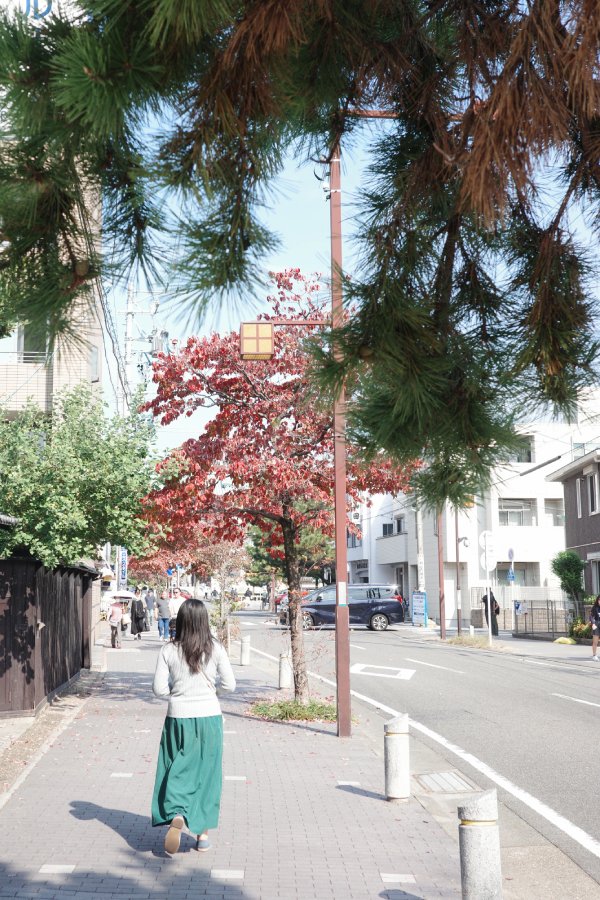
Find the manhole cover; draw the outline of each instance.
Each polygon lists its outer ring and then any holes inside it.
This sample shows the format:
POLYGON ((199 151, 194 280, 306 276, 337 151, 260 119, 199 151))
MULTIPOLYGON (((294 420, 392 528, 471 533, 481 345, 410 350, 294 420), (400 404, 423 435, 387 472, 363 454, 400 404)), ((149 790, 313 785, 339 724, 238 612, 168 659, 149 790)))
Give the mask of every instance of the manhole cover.
POLYGON ((465 792, 473 792, 479 790, 476 786, 454 770, 450 772, 432 773, 415 776, 419 784, 428 792, 458 793, 465 792))

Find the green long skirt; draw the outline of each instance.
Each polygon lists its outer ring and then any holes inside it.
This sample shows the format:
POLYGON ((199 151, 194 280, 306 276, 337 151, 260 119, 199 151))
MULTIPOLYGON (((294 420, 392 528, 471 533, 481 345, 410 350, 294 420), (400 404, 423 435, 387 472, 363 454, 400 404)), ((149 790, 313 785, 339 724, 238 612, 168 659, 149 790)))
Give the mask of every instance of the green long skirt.
POLYGON ((190 833, 197 834, 217 827, 222 789, 222 764, 223 730, 222 715, 198 718, 181 718, 167 717, 164 724, 159 751, 152 804, 152 826, 168 824, 178 814, 182 814, 190 833))

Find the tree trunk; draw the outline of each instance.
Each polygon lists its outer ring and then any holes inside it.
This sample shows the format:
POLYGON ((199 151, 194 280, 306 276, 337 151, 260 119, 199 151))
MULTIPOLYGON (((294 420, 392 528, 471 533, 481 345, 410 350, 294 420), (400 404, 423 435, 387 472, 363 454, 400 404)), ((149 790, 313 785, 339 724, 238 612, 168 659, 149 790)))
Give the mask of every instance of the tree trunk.
POLYGON ((305 657, 302 624, 301 589, 299 563, 295 539, 295 527, 292 521, 284 518, 281 523, 285 556, 285 562, 288 585, 288 596, 289 602, 288 611, 290 627, 291 647, 295 694, 296 701, 304 705, 309 703, 309 688, 305 657))

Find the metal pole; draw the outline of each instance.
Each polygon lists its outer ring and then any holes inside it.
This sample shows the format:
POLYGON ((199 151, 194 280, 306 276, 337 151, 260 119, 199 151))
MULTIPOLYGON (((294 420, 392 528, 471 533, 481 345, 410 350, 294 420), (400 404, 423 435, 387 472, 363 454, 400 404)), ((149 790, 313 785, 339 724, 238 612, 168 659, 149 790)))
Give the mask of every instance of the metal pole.
POLYGON ((445 593, 444 590, 444 571, 443 548, 443 517, 441 507, 437 511, 437 539, 438 561, 439 593, 440 627, 440 636, 442 640, 446 639, 445 593))
POLYGON ((461 635, 461 620, 462 616, 461 607, 460 567, 459 551, 460 547, 458 524, 458 508, 455 506, 455 530, 456 552, 456 600, 457 622, 457 633, 461 635))
POLYGON ((415 514, 416 518, 416 531, 417 553, 417 587, 420 592, 425 591, 425 571, 424 548, 423 521, 422 512, 420 507, 417 502, 415 514))
MULTIPOLYGON (((335 642, 337 701, 337 733, 339 737, 351 737, 349 614, 347 603, 347 558, 346 535, 347 527, 345 418, 345 395, 343 387, 334 403, 334 492, 335 526, 336 589, 335 642)), ((343 321, 342 268, 342 228, 340 146, 337 140, 332 149, 330 168, 330 217, 332 324, 334 329, 341 326, 343 321)))
POLYGON ((488 642, 489 646, 492 646, 492 622, 491 613, 492 609, 491 598, 491 580, 490 571, 488 568, 488 558, 487 535, 486 531, 484 539, 484 554, 485 558, 486 580, 487 602, 487 608, 488 614, 487 618, 488 622, 488 642))

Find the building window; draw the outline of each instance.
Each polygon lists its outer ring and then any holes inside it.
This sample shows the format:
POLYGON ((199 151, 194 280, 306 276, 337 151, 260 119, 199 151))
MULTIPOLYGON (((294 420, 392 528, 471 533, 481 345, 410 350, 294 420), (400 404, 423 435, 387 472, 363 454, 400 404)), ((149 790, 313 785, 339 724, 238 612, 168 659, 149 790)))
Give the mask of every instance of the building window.
POLYGON ((405 516, 399 516, 395 518, 396 532, 398 534, 402 534, 406 533, 406 523, 405 516))
POLYGON ((17 337, 19 361, 25 363, 40 363, 45 362, 47 350, 47 335, 45 331, 36 326, 26 324, 19 327, 17 337))
POLYGON ((531 463, 534 461, 533 446, 533 437, 529 435, 523 435, 521 438, 522 442, 519 447, 515 450, 509 458, 509 462, 524 463, 531 463))
POLYGON ((382 529, 382 534, 384 537, 393 535, 394 531, 394 527, 393 523, 383 523, 382 529))
POLYGON ((351 532, 347 530, 347 549, 354 549, 362 546, 362 536, 351 532))
POLYGON ((592 559, 590 562, 591 569, 592 593, 597 596, 600 592, 600 560, 592 559))
POLYGON ((535 524, 534 517, 534 507, 535 501, 528 499, 506 499, 502 498, 498 500, 499 522, 499 526, 530 526, 535 524))
POLYGON ((580 518, 582 517, 582 507, 581 484, 582 478, 577 478, 575 482, 576 494, 577 517, 580 518))
POLYGON ((588 499, 589 509, 589 513, 593 514, 598 512, 598 477, 597 473, 593 473, 587 476, 588 499))
POLYGON ((564 502, 560 499, 551 499, 547 498, 544 502, 544 511, 546 524, 554 526, 564 526, 564 502))
POLYGON ((91 345, 89 348, 90 376, 91 383, 97 383, 100 379, 99 356, 99 348, 95 345, 91 345))

